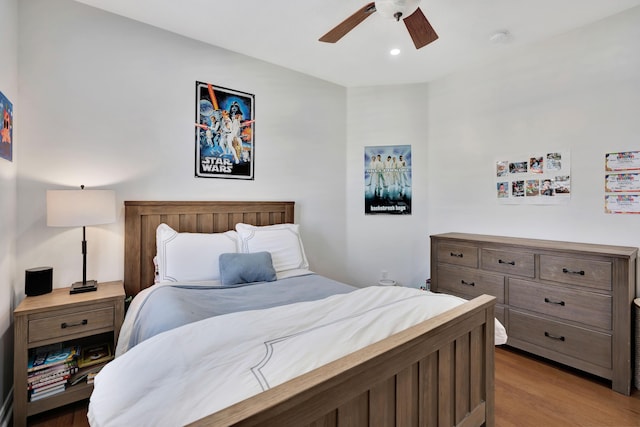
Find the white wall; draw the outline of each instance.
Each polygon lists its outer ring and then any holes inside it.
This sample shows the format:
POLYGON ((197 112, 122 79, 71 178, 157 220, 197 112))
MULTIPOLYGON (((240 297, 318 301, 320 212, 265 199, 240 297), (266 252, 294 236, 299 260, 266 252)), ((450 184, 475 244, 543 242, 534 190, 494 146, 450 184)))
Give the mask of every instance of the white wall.
POLYGON ((418 286, 424 282, 426 272, 428 251, 425 243, 428 232, 427 216, 428 202, 427 182, 429 170, 425 167, 428 161, 427 118, 428 84, 398 86, 354 88, 348 90, 348 104, 347 195, 349 282, 363 286, 375 284, 380 280, 382 270, 386 271, 389 278, 408 286, 418 286), (412 163, 412 215, 364 215, 364 146, 411 145, 412 163))
MULTIPOLYGON (((296 202, 296 221, 301 223, 305 248, 313 269, 335 279, 346 280, 345 265, 346 223, 344 213, 345 190, 346 90, 342 87, 116 16, 69 0, 21 0, 20 5, 20 87, 24 122, 29 124, 21 135, 21 162, 18 174, 18 271, 47 264, 54 268, 54 287, 63 287, 81 278, 81 230, 45 227, 45 190, 80 186, 115 189, 119 204, 126 200, 292 200, 296 202), (255 157, 255 181, 194 178, 195 80, 256 94, 255 157)), ((123 278, 123 211, 114 225, 87 228, 88 252, 88 278, 102 281, 123 278)))
POLYGON ((417 286, 429 275, 429 234, 455 231, 632 246, 640 247, 640 217, 636 215, 613 215, 604 213, 604 157, 607 152, 640 150, 640 59, 637 42, 640 38, 640 7, 628 12, 529 47, 498 62, 478 65, 431 83, 409 87, 363 88, 349 90, 348 193, 349 266, 351 278, 370 283, 377 280, 382 268, 389 270, 390 276, 402 283, 417 286), (571 154, 572 194, 570 204, 551 206, 509 206, 497 204, 495 194, 495 160, 505 155, 517 155, 535 150, 553 150, 568 149, 571 154), (410 142, 417 158, 414 164, 414 211, 412 218, 385 216, 370 218, 363 215, 363 146, 405 144, 410 142), (367 249, 375 244, 380 250, 372 255, 367 249))
MULTIPOLYGON (((17 209, 16 180, 18 155, 15 145, 12 152, 13 163, 0 158, 0 408, 5 400, 12 385, 13 337, 12 315, 14 298, 14 288, 17 287, 15 266, 16 262, 16 213, 17 209)), ((18 0, 0 0, 0 51, 2 55, 0 62, 0 91, 12 102, 14 109, 14 126, 13 139, 17 141, 19 117, 18 104, 17 30, 18 0)), ((11 411, 9 406, 6 410, 11 411)))

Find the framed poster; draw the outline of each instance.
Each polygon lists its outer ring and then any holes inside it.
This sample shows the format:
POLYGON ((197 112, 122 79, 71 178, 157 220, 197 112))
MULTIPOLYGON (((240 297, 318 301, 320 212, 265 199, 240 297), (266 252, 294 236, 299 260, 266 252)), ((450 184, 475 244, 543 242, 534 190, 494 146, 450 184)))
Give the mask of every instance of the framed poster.
POLYGON ((12 139, 13 119, 13 108, 12 104, 1 91, 0 93, 0 114, 2 117, 2 127, 0 130, 0 157, 12 162, 13 141, 12 139))
POLYGON ((364 160, 364 178, 365 214, 411 214, 411 205, 412 197, 411 186, 412 182, 411 163, 411 145, 398 145, 396 146, 375 146, 365 147, 364 160))
POLYGON ((255 122, 254 105, 255 98, 252 94, 216 86, 210 83, 196 82, 195 160, 195 176, 203 178, 226 178, 250 180, 254 180, 254 126, 255 122))

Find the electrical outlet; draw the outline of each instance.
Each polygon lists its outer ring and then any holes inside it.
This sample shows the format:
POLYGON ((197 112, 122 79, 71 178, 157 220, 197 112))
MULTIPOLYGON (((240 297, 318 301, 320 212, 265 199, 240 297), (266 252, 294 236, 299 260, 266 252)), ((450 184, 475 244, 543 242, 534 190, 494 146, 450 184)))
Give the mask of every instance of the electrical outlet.
POLYGON ((386 280, 388 277, 388 271, 386 270, 382 270, 380 276, 382 280, 386 280))

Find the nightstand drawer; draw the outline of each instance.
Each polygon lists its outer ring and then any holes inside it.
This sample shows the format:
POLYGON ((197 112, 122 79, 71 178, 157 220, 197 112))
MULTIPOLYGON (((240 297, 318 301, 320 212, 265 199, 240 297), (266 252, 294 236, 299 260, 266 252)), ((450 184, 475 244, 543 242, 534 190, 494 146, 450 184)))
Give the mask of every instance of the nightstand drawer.
POLYGON ((114 325, 114 307, 111 306, 103 308, 62 314, 29 320, 28 325, 28 342, 31 343, 43 340, 49 340, 53 338, 62 338, 84 332, 113 327, 114 325))
POLYGON ((529 277, 535 277, 535 262, 533 253, 512 251, 504 251, 489 249, 482 249, 482 268, 488 270, 529 277))
POLYGON ((611 290, 612 276, 612 264, 611 262, 586 259, 540 255, 540 279, 591 287, 606 290, 611 290))

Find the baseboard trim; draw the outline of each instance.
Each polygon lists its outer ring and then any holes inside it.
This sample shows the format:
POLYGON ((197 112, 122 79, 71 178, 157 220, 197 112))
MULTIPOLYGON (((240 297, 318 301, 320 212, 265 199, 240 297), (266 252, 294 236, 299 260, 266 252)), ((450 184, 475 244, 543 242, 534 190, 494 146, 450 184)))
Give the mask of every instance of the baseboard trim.
POLYGON ((12 424, 10 424, 12 414, 13 396, 13 386, 9 391, 6 397, 0 410, 0 427, 8 427, 12 424))

